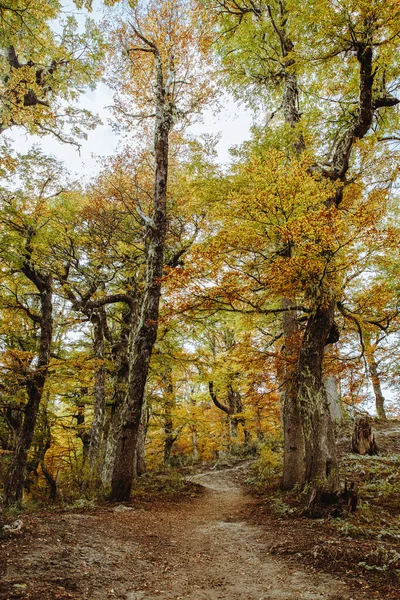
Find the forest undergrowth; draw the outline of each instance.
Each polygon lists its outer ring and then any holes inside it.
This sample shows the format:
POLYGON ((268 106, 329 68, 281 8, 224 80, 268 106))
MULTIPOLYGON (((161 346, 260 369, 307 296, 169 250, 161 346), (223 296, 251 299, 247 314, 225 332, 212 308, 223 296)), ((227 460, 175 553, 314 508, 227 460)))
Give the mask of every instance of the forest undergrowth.
MULTIPOLYGON (((400 429, 398 421, 378 422, 374 424, 379 447, 379 456, 365 457, 350 453, 349 425, 344 425, 340 432, 338 446, 341 462, 341 479, 358 484, 359 501, 356 513, 335 519, 327 513, 321 518, 310 519, 304 515, 310 491, 283 493, 279 487, 282 464, 282 454, 280 441, 271 437, 263 442, 258 457, 231 456, 217 462, 197 466, 175 468, 147 474, 137 479, 130 503, 114 504, 101 497, 82 496, 70 503, 55 503, 52 508, 39 500, 28 502, 23 510, 10 509, 2 516, 9 525, 17 521, 22 523, 21 531, 2 530, 0 541, 3 568, 17 557, 21 549, 37 545, 56 536, 56 543, 62 533, 62 524, 65 519, 108 520, 110 512, 134 516, 140 529, 143 514, 152 519, 162 514, 164 519, 174 512, 195 510, 198 503, 207 502, 206 489, 200 484, 202 476, 224 481, 224 474, 237 470, 236 481, 242 488, 248 500, 243 500, 240 518, 249 524, 260 528, 270 556, 278 558, 294 568, 305 567, 312 573, 326 573, 346 582, 363 597, 396 599, 400 577, 400 529, 399 506, 400 477, 398 468, 400 464, 400 429)), ((12 594, 1 598, 39 598, 29 595, 26 584, 13 584, 12 594)), ((76 595, 61 585, 45 598, 80 598, 85 596, 76 595)), ((156 528, 150 535, 156 538, 160 531, 156 528)), ((96 544, 97 533, 93 533, 93 543, 96 544)))
POLYGON ((246 481, 250 493, 259 499, 252 516, 255 523, 272 523, 280 532, 270 550, 272 554, 287 557, 296 562, 301 562, 328 572, 354 577, 367 596, 369 589, 378 589, 388 598, 398 598, 398 587, 400 580, 400 421, 383 421, 375 420, 374 425, 379 451, 377 456, 363 456, 351 453, 351 426, 348 422, 341 427, 337 445, 340 458, 340 475, 343 488, 346 483, 354 482, 358 489, 358 503, 356 513, 345 514, 338 518, 331 516, 328 511, 321 518, 309 519, 305 514, 311 491, 307 488, 301 493, 284 493, 279 488, 279 472, 282 459, 278 448, 270 445, 262 451, 261 458, 254 464, 246 481))

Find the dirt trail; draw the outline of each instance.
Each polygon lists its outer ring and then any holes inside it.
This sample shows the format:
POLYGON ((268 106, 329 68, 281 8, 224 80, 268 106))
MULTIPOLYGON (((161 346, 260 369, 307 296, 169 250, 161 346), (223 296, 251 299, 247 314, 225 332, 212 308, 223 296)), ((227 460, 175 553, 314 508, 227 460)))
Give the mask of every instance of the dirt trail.
POLYGON ((196 482, 206 487, 205 493, 189 502, 153 507, 149 510, 139 510, 126 506, 100 509, 90 514, 66 513, 44 517, 33 517, 28 525, 32 533, 31 538, 17 541, 18 555, 13 558, 14 549, 10 541, 8 562, 0 599, 26 598, 32 600, 62 599, 103 600, 111 598, 130 600, 354 600, 357 596, 346 588, 345 584, 330 576, 307 572, 300 567, 294 568, 269 555, 267 534, 262 527, 246 524, 244 517, 254 501, 243 493, 237 481, 241 471, 236 468, 223 471, 208 472, 191 478, 196 482))

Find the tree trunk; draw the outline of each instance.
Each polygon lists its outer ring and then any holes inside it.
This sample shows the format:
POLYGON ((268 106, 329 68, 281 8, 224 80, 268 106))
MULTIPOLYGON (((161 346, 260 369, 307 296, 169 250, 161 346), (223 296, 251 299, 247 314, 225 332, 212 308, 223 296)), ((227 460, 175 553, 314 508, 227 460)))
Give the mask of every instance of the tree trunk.
POLYGON ((153 216, 150 223, 146 223, 146 279, 138 322, 131 332, 128 387, 121 413, 121 420, 118 435, 111 484, 111 499, 117 501, 128 501, 130 496, 134 474, 134 459, 137 443, 145 389, 151 355, 157 336, 159 308, 164 261, 164 250, 167 222, 166 196, 167 190, 169 136, 172 126, 172 107, 166 99, 162 60, 157 50, 151 50, 155 53, 156 69, 155 96, 156 111, 154 141, 154 154, 155 158, 154 181, 153 216))
POLYGON ((15 452, 8 475, 5 487, 5 504, 8 505, 14 502, 20 502, 23 497, 23 493, 28 453, 32 442, 40 403, 47 376, 49 363, 53 329, 53 314, 52 299, 53 283, 51 275, 39 273, 34 268, 28 259, 22 270, 27 277, 34 283, 39 292, 40 298, 40 341, 37 365, 26 382, 26 388, 28 400, 23 410, 23 419, 15 452))
POLYGON ((243 408, 242 398, 240 392, 234 389, 231 382, 228 386, 228 397, 229 417, 230 437, 237 440, 238 436, 238 426, 240 422, 243 426, 246 423, 243 417, 236 416, 242 412, 243 408))
POLYGON ((332 421, 337 424, 341 423, 342 419, 342 408, 340 396, 338 386, 339 386, 338 377, 335 375, 328 375, 323 377, 323 381, 329 404, 332 421))
POLYGON ((337 491, 339 483, 334 428, 330 413, 328 400, 323 382, 323 367, 324 349, 329 340, 329 336, 333 327, 334 307, 334 301, 332 300, 326 305, 320 305, 309 319, 303 336, 295 377, 292 381, 289 389, 290 399, 290 406, 298 407, 301 417, 304 441, 302 472, 297 474, 297 478, 291 482, 292 486, 286 486, 287 490, 297 484, 302 487, 307 483, 312 483, 319 492, 328 493, 337 491))
POLYGON ((353 430, 352 441, 352 452, 362 455, 378 455, 378 449, 372 429, 370 421, 368 417, 358 417, 355 421, 353 430))
MULTIPOLYGON (((284 344, 282 353, 284 362, 283 371, 283 381, 279 381, 281 388, 281 408, 284 436, 284 466, 282 484, 282 489, 290 489, 304 479, 305 473, 305 443, 301 410, 300 404, 297 397, 291 391, 294 381, 297 360, 299 349, 298 343, 299 329, 296 311, 283 312, 282 325, 284 344)), ((294 45, 287 35, 286 28, 285 10, 281 4, 281 24, 282 28, 278 34, 280 38, 282 56, 285 65, 284 70, 282 105, 285 122, 295 131, 301 119, 301 114, 299 108, 299 90, 294 59, 287 60, 288 55, 294 51, 294 45)), ((301 133, 294 136, 293 151, 300 156, 305 149, 304 139, 301 133)), ((293 298, 282 298, 281 305, 285 309, 297 304, 293 298)), ((289 242, 280 253, 288 259, 292 256, 292 248, 289 242)))
POLYGON ((142 415, 140 425, 139 427, 138 440, 136 451, 136 476, 139 477, 146 473, 146 440, 149 418, 149 411, 145 401, 142 408, 142 415))
POLYGON ((127 305, 124 308, 122 315, 122 323, 118 341, 112 346, 113 370, 113 394, 111 410, 108 426, 107 438, 105 442, 104 456, 101 475, 103 485, 111 485, 112 471, 115 459, 116 448, 122 408, 127 389, 129 370, 129 336, 132 325, 134 314, 131 307, 127 305))
MULTIPOLYGON (((299 330, 296 314, 292 311, 283 312, 282 320, 284 345, 281 351, 283 362, 282 375, 284 380, 280 382, 281 390, 281 406, 284 436, 284 464, 282 486, 284 490, 291 489, 300 482, 305 480, 305 444, 301 411, 297 396, 293 394, 292 387, 295 381, 297 360, 299 350, 298 345, 299 330)), ((282 308, 293 306, 293 299, 282 298, 282 308)))
POLYGON ((234 390, 232 383, 228 383, 227 398, 227 404, 225 405, 219 400, 215 391, 213 382, 209 382, 209 392, 212 400, 215 406, 226 414, 228 418, 229 432, 230 438, 237 439, 238 437, 238 426, 241 422, 244 426, 244 421, 243 417, 238 417, 237 415, 242 412, 243 408, 242 399, 240 392, 234 390))
POLYGON ((163 401, 163 422, 164 444, 164 465, 169 466, 170 462, 172 447, 176 439, 174 432, 173 413, 175 406, 174 388, 172 378, 172 373, 171 369, 167 369, 163 376, 163 386, 164 390, 163 401))
POLYGON ((378 417, 383 420, 387 419, 385 408, 385 399, 383 395, 381 385, 377 362, 376 363, 375 357, 376 343, 371 343, 371 334, 364 331, 364 335, 365 353, 371 380, 374 392, 375 398, 376 409, 378 417))
POLYGON ((387 420, 387 417, 385 409, 385 398, 382 392, 377 366, 377 364, 373 358, 369 366, 375 397, 376 403, 376 409, 378 418, 383 420, 387 420))
MULTIPOLYGON (((85 413, 85 404, 82 400, 82 398, 79 398, 76 403, 76 413, 73 415, 76 420, 77 424, 77 432, 76 436, 81 440, 82 444, 82 468, 85 467, 88 458, 90 442, 90 434, 88 431, 85 421, 86 420, 85 413)), ((87 388, 83 388, 83 391, 81 391, 82 396, 87 392, 87 388)))
POLYGON ((97 362, 94 377, 94 386, 93 390, 94 408, 93 420, 90 434, 89 453, 89 461, 91 472, 91 477, 99 475, 100 467, 100 453, 104 424, 106 394, 105 396, 106 371, 104 361, 104 350, 105 346, 104 341, 103 321, 106 317, 104 307, 97 313, 92 314, 91 319, 93 324, 94 342, 93 346, 94 352, 94 356, 97 362))

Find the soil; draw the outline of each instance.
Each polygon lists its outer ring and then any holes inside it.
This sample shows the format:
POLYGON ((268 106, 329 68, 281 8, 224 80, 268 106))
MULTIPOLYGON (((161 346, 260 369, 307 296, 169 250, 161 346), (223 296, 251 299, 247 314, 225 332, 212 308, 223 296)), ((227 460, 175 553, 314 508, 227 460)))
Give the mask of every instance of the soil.
POLYGON ((300 562, 318 571, 322 570, 351 583, 362 599, 400 600, 400 520, 399 481, 400 431, 399 420, 381 421, 374 419, 372 423, 379 450, 378 456, 368 457, 351 454, 352 423, 344 424, 337 444, 340 461, 340 474, 343 487, 345 481, 355 483, 358 489, 358 509, 354 515, 343 515, 343 519, 331 518, 327 512, 324 518, 310 519, 304 518, 304 511, 310 495, 279 494, 279 480, 264 489, 253 491, 259 498, 252 511, 251 522, 266 527, 270 538, 272 530, 277 532, 275 543, 270 546, 271 554, 296 564, 300 562))
POLYGON ((120 599, 129 600, 354 600, 377 597, 356 589, 354 581, 343 576, 339 579, 301 564, 301 557, 273 557, 273 549, 280 540, 281 533, 274 520, 255 523, 253 517, 258 511, 258 500, 245 493, 240 483, 248 468, 246 464, 222 471, 210 471, 193 477, 192 494, 179 501, 104 505, 88 511, 54 511, 22 517, 24 522, 22 533, 0 540, 3 576, 0 594, 0 600, 12 599, 51 600, 72 598, 90 600, 120 599))

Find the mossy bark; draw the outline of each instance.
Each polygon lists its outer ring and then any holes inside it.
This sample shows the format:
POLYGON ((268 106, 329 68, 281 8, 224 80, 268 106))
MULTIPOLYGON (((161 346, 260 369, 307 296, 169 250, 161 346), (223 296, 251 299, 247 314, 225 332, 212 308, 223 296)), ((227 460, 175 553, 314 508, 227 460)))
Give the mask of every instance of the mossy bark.
POLYGON ((154 136, 154 189, 152 218, 145 221, 146 233, 146 279, 137 322, 133 323, 130 334, 129 371, 127 390, 121 410, 119 428, 116 438, 116 448, 111 480, 111 499, 117 501, 129 501, 134 475, 134 462, 138 439, 145 389, 151 356, 157 336, 161 282, 164 264, 164 249, 167 226, 167 192, 169 137, 173 125, 172 108, 166 95, 162 59, 158 51, 154 49, 156 68, 155 95, 156 112, 154 136))

